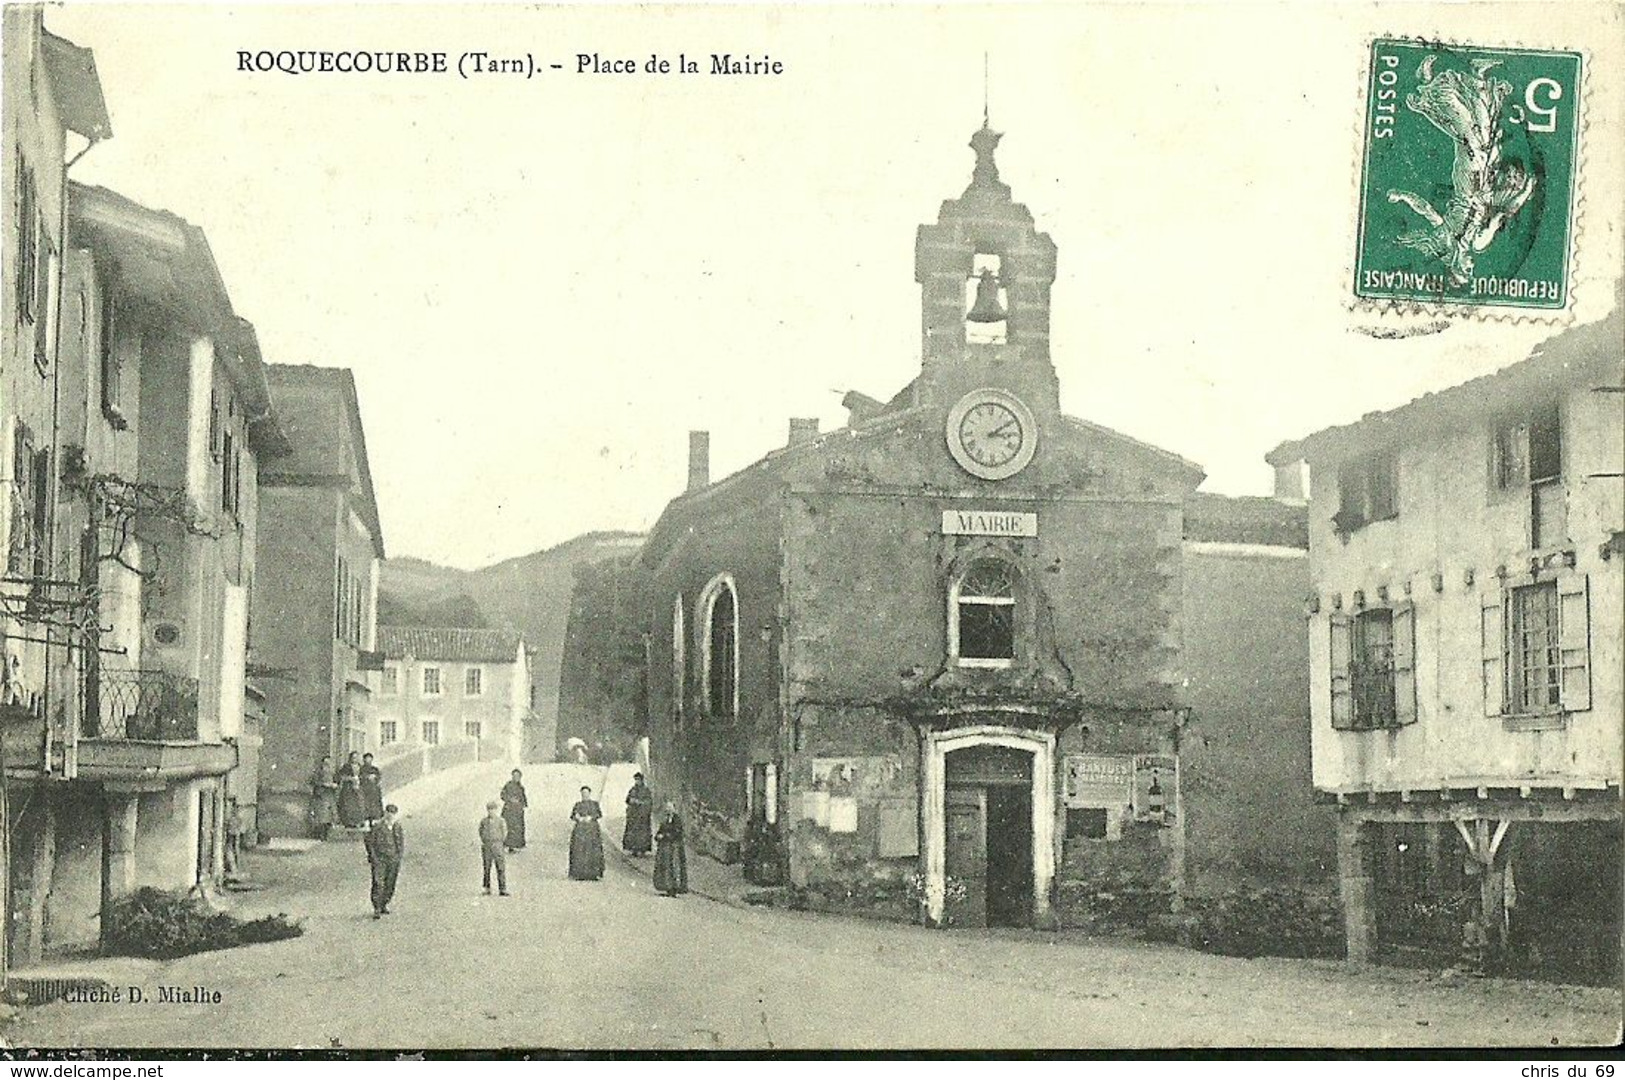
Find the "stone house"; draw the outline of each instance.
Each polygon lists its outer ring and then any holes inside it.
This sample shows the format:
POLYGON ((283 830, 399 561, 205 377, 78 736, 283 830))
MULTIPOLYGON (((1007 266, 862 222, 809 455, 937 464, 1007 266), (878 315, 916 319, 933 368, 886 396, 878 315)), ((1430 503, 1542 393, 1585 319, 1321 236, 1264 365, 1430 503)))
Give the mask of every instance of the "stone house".
POLYGON ((15 4, 4 7, 3 110, 6 166, 0 178, 4 281, 0 285, 0 577, 0 722, 7 755, 0 767, 0 823, 7 841, 0 849, 0 970, 37 956, 43 944, 42 912, 33 888, 34 869, 46 862, 54 829, 35 790, 51 769, 51 747, 73 724, 73 676, 64 674, 69 648, 83 644, 76 634, 87 613, 84 591, 59 572, 52 525, 59 484, 56 401, 59 381, 67 214, 69 166, 98 142, 111 136, 111 126, 91 52, 46 30, 42 6, 15 4), (18 844, 19 828, 29 829, 29 843, 18 844))
POLYGON ((1490 960, 1509 970, 1617 979, 1621 905, 1620 790, 1625 714, 1625 589, 1625 334, 1618 307, 1610 319, 1563 332, 1510 368, 1279 446, 1268 457, 1279 471, 1309 475, 1313 786, 1338 808, 1340 879, 1351 960, 1458 955, 1469 922, 1486 938, 1490 960))
POLYGON ((260 831, 275 835, 307 835, 311 776, 324 756, 340 762, 348 752, 379 749, 370 708, 381 659, 376 650, 377 593, 383 540, 354 377, 348 369, 272 364, 267 370, 273 400, 294 452, 265 466, 261 479, 260 579, 255 593, 253 670, 266 698, 267 720, 260 784, 260 831))
POLYGON ((96 942, 99 908, 139 886, 211 890, 224 870, 224 828, 234 800, 253 802, 258 710, 244 678, 258 511, 258 462, 289 450, 274 417, 254 329, 235 313, 203 232, 174 214, 145 208, 109 190, 70 186, 68 246, 64 260, 55 448, 61 462, 50 527, 55 581, 76 584, 85 600, 84 620, 64 640, 67 661, 53 714, 37 738, 8 742, 31 775, 11 831, 12 939, 20 959, 96 942))
POLYGON ((519 634, 500 630, 380 626, 377 641, 384 658, 375 709, 377 740, 381 757, 416 751, 438 754, 434 767, 441 767, 446 755, 434 748, 461 748, 469 760, 521 762, 532 694, 529 655, 519 634))

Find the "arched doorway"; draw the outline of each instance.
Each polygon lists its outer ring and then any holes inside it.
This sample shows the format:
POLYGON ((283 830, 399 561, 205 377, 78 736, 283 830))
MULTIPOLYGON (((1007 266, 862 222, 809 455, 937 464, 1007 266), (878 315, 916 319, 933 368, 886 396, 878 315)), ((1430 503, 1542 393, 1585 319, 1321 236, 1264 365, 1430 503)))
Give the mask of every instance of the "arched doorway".
POLYGON ((936 925, 1030 925, 1047 920, 1054 869, 1054 736, 1050 732, 992 725, 928 731, 922 747, 926 895, 928 920, 936 925), (947 886, 950 878, 956 882, 951 906, 947 886))

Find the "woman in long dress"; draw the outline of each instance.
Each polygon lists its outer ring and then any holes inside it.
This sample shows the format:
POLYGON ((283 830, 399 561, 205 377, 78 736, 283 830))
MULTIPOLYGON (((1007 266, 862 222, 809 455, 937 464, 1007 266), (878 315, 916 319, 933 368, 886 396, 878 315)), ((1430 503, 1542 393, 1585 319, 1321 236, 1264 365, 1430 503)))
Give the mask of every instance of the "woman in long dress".
POLYGON ((337 786, 334 777, 331 757, 323 757, 310 779, 311 793, 310 815, 313 835, 320 840, 325 840, 337 818, 337 786))
POLYGON ((663 819, 655 834, 655 849, 654 888, 666 896, 675 896, 688 891, 688 884, 682 822, 674 802, 668 801, 665 805, 663 819))
POLYGON ((604 853, 599 823, 602 813, 600 806, 592 797, 592 788, 583 786, 580 790, 581 797, 571 810, 573 824, 569 855, 569 877, 578 880, 599 880, 604 870, 604 853))
POLYGON ((522 781, 522 771, 514 768, 510 779, 501 790, 502 816, 507 825, 506 848, 510 853, 526 847, 526 810, 529 802, 522 781))
POLYGON ((365 818, 360 788, 360 767, 357 752, 351 752, 346 761, 335 774, 334 781, 337 786, 337 807, 339 823, 348 828, 358 828, 363 825, 365 818))
POLYGON ((362 762, 358 774, 363 816, 368 825, 377 820, 381 820, 384 814, 384 803, 382 791, 382 772, 373 762, 373 754, 367 753, 362 756, 362 762))
POLYGON ((647 855, 651 849, 651 822, 653 807, 653 795, 645 783, 642 772, 634 773, 633 784, 626 796, 626 816, 622 846, 629 855, 647 855))

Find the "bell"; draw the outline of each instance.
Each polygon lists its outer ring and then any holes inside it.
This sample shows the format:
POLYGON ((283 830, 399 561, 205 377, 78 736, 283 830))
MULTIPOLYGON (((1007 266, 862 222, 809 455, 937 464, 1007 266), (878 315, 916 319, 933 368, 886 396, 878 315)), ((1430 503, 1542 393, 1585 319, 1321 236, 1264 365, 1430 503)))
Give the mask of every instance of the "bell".
POLYGON ((983 323, 994 323, 1006 321, 1007 314, 999 299, 999 282, 991 270, 983 269, 978 277, 976 298, 967 316, 968 321, 983 323))

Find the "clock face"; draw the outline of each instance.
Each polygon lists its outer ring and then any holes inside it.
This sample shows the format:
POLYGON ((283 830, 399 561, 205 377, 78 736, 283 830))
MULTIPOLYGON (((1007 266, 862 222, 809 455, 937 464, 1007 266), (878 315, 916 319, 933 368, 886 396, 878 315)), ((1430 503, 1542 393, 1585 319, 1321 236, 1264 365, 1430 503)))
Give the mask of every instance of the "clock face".
POLYGON ((1014 460, 1020 452, 1025 440, 1025 433, 1021 419, 1011 407, 999 401, 982 401, 973 405, 960 420, 958 434, 959 441, 967 456, 983 467, 993 469, 1005 466, 1014 460))
POLYGON ((1008 392, 993 387, 967 393, 949 412, 946 434, 948 448, 955 461, 968 472, 983 479, 998 480, 1013 476, 1030 462, 1035 452, 1038 432, 1032 413, 1023 402, 1008 392))

